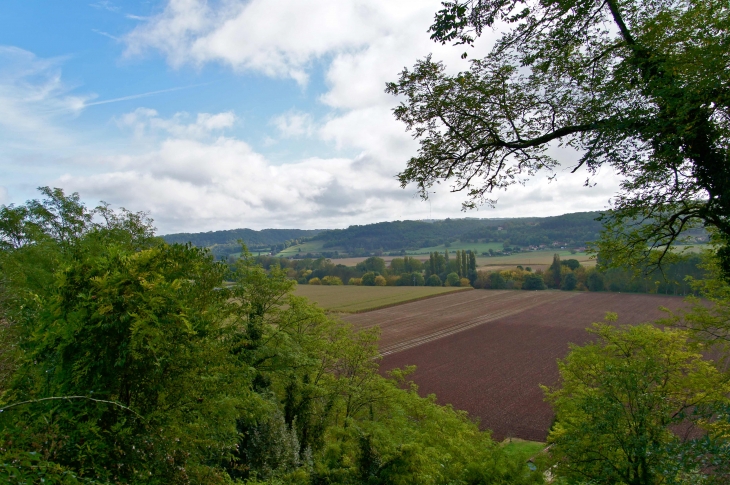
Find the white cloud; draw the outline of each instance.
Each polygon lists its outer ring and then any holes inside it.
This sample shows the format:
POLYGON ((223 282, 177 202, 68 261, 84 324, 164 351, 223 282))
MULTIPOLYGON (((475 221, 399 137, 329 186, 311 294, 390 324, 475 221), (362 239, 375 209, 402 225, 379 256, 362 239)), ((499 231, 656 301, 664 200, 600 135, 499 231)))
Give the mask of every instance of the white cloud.
POLYGON ((294 110, 275 117, 271 120, 272 124, 276 127, 282 137, 286 138, 290 138, 306 136, 311 136, 314 131, 314 123, 312 117, 307 113, 294 110))
POLYGON ((501 193, 498 210, 484 210, 464 214, 457 211, 463 195, 440 190, 432 199, 431 204, 418 200, 412 190, 402 190, 393 175, 403 166, 391 165, 368 154, 353 158, 310 158, 283 165, 275 165, 243 141, 228 137, 206 140, 170 136, 158 142, 155 148, 140 155, 119 155, 98 159, 99 173, 85 176, 65 175, 52 183, 70 192, 77 191, 87 200, 103 200, 135 210, 149 210, 162 233, 245 227, 259 229, 268 227, 331 228, 389 220, 429 218, 431 208, 433 217, 511 217, 549 215, 597 208, 595 200, 600 199, 603 207, 614 187, 612 177, 603 177, 598 188, 588 189, 581 186, 581 176, 561 174, 557 182, 547 185, 541 181, 533 181, 524 188, 501 193))
POLYGON ((227 64, 238 70, 255 70, 270 76, 289 77, 303 84, 308 79, 307 68, 312 61, 328 54, 365 48, 373 39, 390 33, 412 18, 414 9, 433 14, 439 2, 392 2, 384 0, 315 0, 304 2, 296 0, 284 0, 273 2, 262 0, 243 1, 237 0, 225 0, 213 6, 204 0, 170 0, 162 13, 135 29, 125 37, 128 46, 127 55, 137 55, 151 48, 161 51, 173 66, 188 64, 199 65, 214 61, 227 64))
POLYGON ((160 117, 156 110, 147 108, 138 108, 134 111, 123 115, 116 120, 119 127, 132 129, 136 137, 142 137, 146 135, 156 135, 162 132, 180 138, 186 138, 199 139, 232 127, 236 121, 235 115, 231 111, 215 114, 199 113, 193 122, 185 123, 191 118, 188 113, 180 112, 168 119, 160 117))

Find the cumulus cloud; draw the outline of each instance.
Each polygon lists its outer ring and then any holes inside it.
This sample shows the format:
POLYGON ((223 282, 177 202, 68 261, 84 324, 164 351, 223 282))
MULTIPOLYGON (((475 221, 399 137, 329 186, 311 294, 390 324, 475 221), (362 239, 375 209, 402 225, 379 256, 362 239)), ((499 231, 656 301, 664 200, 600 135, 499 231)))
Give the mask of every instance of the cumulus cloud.
POLYGON ((290 138, 306 136, 311 136, 314 131, 314 122, 310 114, 294 110, 272 118, 272 123, 279 132, 282 137, 286 138, 290 138))
MULTIPOLYGON (((140 155, 120 155, 99 159, 98 165, 104 168, 95 174, 83 176, 67 174, 52 183, 69 191, 78 191, 88 200, 102 199, 135 210, 149 210, 162 233, 244 227, 259 229, 268 227, 333 228, 389 220, 460 217, 454 209, 462 201, 462 195, 441 190, 427 203, 416 198, 413 190, 402 190, 394 177, 395 169, 367 154, 351 158, 309 158, 282 165, 274 164, 243 141, 229 136, 206 140, 170 136, 161 140, 154 149, 140 155)), ((595 203, 598 196, 605 202, 611 193, 606 176, 598 188, 588 189, 582 186, 582 177, 565 174, 548 186, 538 181, 529 182, 525 188, 500 193, 498 209, 464 213, 464 217, 510 217, 546 215, 597 208, 595 203)))
POLYGON ((134 111, 120 116, 117 120, 117 125, 123 128, 131 129, 137 137, 162 133, 171 135, 175 137, 199 139, 232 127, 236 121, 236 117, 232 111, 215 114, 199 113, 193 121, 187 122, 191 117, 188 113, 180 112, 167 119, 160 117, 156 110, 147 108, 138 108, 134 111))

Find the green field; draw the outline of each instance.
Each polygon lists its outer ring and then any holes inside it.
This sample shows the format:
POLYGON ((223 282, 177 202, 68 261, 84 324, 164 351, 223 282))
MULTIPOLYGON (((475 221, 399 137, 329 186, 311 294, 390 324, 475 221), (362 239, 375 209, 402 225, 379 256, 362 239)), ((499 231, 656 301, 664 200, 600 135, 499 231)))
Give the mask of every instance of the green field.
POLYGON ((384 287, 366 286, 332 286, 310 285, 298 285, 294 293, 298 296, 306 297, 327 311, 345 313, 357 313, 395 305, 411 301, 427 298, 454 291, 467 291, 469 289, 449 287, 410 287, 388 286, 384 287))
POLYGON ((315 253, 321 252, 324 248, 323 247, 324 241, 314 240, 316 241, 310 241, 294 246, 292 246, 278 253, 277 252, 277 256, 286 257, 291 257, 301 253, 302 254, 306 254, 310 252, 315 253))
POLYGON ((504 450, 509 456, 517 457, 522 461, 526 461, 533 457, 545 449, 546 445, 545 443, 530 441, 514 438, 508 438, 501 443, 504 450))
POLYGON ((477 263, 479 267, 500 266, 514 266, 518 265, 527 266, 550 265, 553 260, 554 254, 558 254, 561 260, 571 259, 575 259, 585 266, 591 266, 595 265, 595 259, 591 259, 591 256, 584 252, 580 252, 573 254, 567 250, 546 250, 544 251, 533 251, 513 254, 505 256, 483 257, 477 257, 477 263))

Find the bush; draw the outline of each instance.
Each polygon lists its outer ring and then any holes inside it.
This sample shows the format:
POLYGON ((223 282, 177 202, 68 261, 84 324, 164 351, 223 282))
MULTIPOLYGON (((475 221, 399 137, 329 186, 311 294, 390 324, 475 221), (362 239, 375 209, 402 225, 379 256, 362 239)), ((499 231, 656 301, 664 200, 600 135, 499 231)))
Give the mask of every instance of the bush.
POLYGON ((424 285, 434 287, 442 286, 442 282, 438 275, 434 274, 433 274, 429 276, 424 285))
POLYGON ((595 270, 589 274, 586 283, 586 287, 587 285, 589 291, 604 291, 604 278, 602 274, 595 270))
POLYGON ((348 284, 349 285, 354 285, 358 286, 362 285, 362 280, 361 278, 357 278, 353 277, 349 279, 348 284))
POLYGON ((324 285, 343 285, 343 281, 339 277, 335 276, 326 276, 322 278, 321 283, 324 285))
POLYGON ((375 286, 375 280, 377 276, 379 276, 380 275, 374 272, 367 272, 362 276, 361 280, 361 284, 364 286, 375 286))
MULTIPOLYGON (((424 286, 426 283, 424 277, 419 273, 413 272, 415 273, 403 273, 396 284, 398 286, 424 286)), ((440 287, 440 279, 438 285, 440 287)))
POLYGON ((322 283, 320 279, 316 277, 312 278, 311 278, 308 283, 310 285, 322 285, 322 283))
POLYGON ((465 278, 461 278, 459 282, 459 286, 463 287, 467 287, 471 286, 470 283, 469 279, 465 278))
POLYGON ((564 276, 562 283, 561 289, 565 291, 572 291, 576 289, 578 282, 577 278, 574 273, 569 273, 564 276))
POLYGON ((374 285, 377 286, 386 286, 387 284, 387 280, 381 275, 379 275, 375 277, 374 281, 374 285))
POLYGON ((451 286, 458 287, 460 283, 460 279, 457 273, 453 272, 447 275, 446 280, 446 286, 451 286))
POLYGON ((524 276, 522 287, 523 290, 545 290, 546 288, 542 275, 529 273, 524 276))

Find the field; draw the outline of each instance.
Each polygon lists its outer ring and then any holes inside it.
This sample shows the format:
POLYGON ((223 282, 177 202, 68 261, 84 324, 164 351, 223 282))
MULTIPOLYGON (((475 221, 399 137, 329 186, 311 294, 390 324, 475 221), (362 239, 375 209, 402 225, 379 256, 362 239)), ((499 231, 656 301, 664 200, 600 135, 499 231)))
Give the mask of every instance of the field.
POLYGON ((533 251, 513 254, 506 256, 484 257, 478 257, 477 262, 478 266, 484 269, 492 269, 492 267, 500 267, 499 269, 510 267, 513 268, 517 265, 530 266, 534 269, 543 268, 551 264, 556 253, 560 256, 561 260, 572 259, 578 260, 583 266, 595 266, 595 259, 591 259, 590 255, 584 252, 579 252, 572 255, 570 251, 564 250, 546 250, 544 251, 533 251))
POLYGON ((496 440, 511 437, 540 442, 545 441, 553 416, 551 408, 544 402, 540 384, 555 385, 558 379, 556 359, 566 357, 570 343, 583 344, 591 337, 585 330, 593 322, 602 321, 607 311, 618 312, 620 324, 634 324, 658 319, 665 315, 660 306, 676 309, 684 304, 680 297, 639 294, 595 293, 549 291, 528 292, 517 290, 475 290, 343 317, 360 329, 378 324, 382 330, 380 348, 384 356, 381 365, 382 371, 414 364, 418 367, 412 378, 418 385, 423 396, 434 392, 439 403, 452 405, 479 419, 482 428, 492 430, 496 440))
POLYGON ((355 313, 377 309, 428 298, 452 292, 466 292, 470 289, 449 287, 408 287, 388 286, 384 287, 366 286, 353 286, 297 285, 294 295, 306 297, 327 311, 343 313, 355 313))
MULTIPOLYGON (((298 245, 287 248, 280 252, 275 255, 285 257, 292 257, 298 254, 306 254, 310 252, 316 253, 325 250, 323 247, 324 242, 319 240, 313 241, 308 241, 298 245)), ((328 249, 325 251, 334 251, 334 249, 328 249)))

